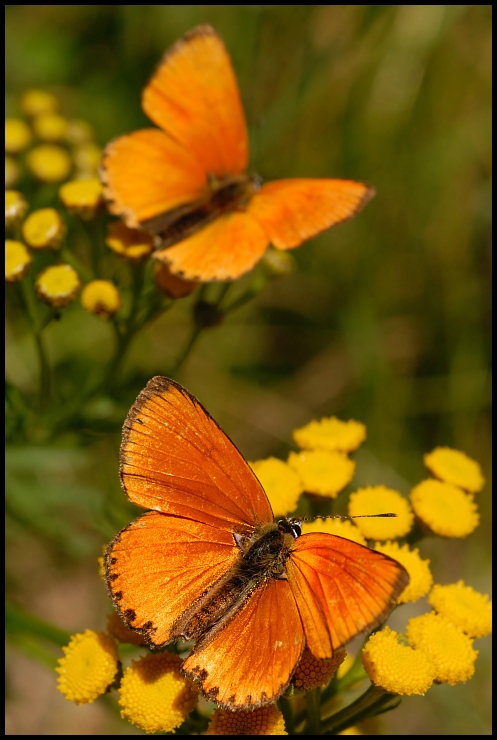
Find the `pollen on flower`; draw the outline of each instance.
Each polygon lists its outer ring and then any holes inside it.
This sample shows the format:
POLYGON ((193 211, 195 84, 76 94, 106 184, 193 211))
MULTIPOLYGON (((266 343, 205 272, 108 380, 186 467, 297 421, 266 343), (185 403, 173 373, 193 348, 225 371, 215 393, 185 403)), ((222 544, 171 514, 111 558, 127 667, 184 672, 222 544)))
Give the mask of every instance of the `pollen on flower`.
POLYGON ((11 283, 21 280, 29 271, 31 265, 32 259, 26 247, 20 242, 13 240, 5 240, 5 281, 11 283))
POLYGON ((51 306, 60 308, 69 304, 75 297, 80 287, 80 283, 79 278, 76 272, 70 265, 64 264, 48 267, 39 274, 35 282, 35 288, 38 298, 51 306))
POLYGON ((123 621, 117 612, 115 611, 107 615, 107 630, 112 637, 121 643, 136 645, 145 645, 146 641, 142 635, 135 631, 128 628, 123 621))
POLYGON ((314 420, 293 432, 293 438, 297 445, 304 449, 311 449, 334 450, 342 452, 350 452, 357 449, 366 437, 366 428, 364 424, 353 420, 342 421, 335 417, 331 417, 314 420))
POLYGON ((253 710, 244 710, 232 711, 220 709, 216 709, 211 717, 208 727, 205 733, 207 735, 286 735, 283 715, 275 704, 257 708, 253 710))
POLYGON ((472 587, 464 585, 464 581, 461 580, 454 584, 445 585, 435 584, 427 600, 436 612, 443 615, 470 637, 484 637, 492 632, 492 603, 486 594, 482 594, 476 591, 472 587))
POLYGON ((294 469, 301 479, 306 492, 313 494, 335 498, 338 494, 351 480, 355 471, 355 463, 342 453, 334 451, 320 450, 311 450, 298 453, 290 452, 287 463, 294 469))
POLYGON ((138 661, 132 660, 132 664, 124 673, 119 690, 121 711, 121 716, 147 732, 170 732, 180 725, 195 706, 198 696, 194 689, 180 673, 182 662, 178 656, 166 652, 146 655, 138 661))
POLYGON ((344 648, 340 648, 336 650, 331 658, 321 659, 316 658, 306 646, 292 678, 292 684, 298 689, 309 691, 319 686, 326 686, 346 657, 346 652, 344 648))
POLYGON ((252 469, 259 480, 269 499, 275 516, 284 516, 293 511, 296 507, 299 498, 304 489, 302 482, 298 474, 286 463, 273 457, 249 463, 252 469))
POLYGON ((367 545, 366 539, 356 525, 352 521, 330 518, 328 519, 320 519, 310 522, 303 522, 301 529, 303 534, 314 532, 321 532, 346 538, 365 546, 367 545))
POLYGON ((469 680, 474 675, 474 664, 479 653, 472 648, 472 640, 443 615, 434 612, 409 619, 407 627, 407 637, 410 644, 417 652, 427 654, 435 667, 435 680, 452 685, 469 680))
POLYGON ((16 154, 23 150, 30 144, 32 137, 30 129, 26 122, 21 119, 13 118, 5 119, 5 151, 10 154, 16 154))
POLYGON ((459 487, 467 491, 474 493, 481 490, 485 482, 481 469, 478 463, 470 458, 463 452, 446 447, 437 447, 430 453, 424 455, 424 462, 426 466, 434 476, 443 481, 459 487))
POLYGON ((109 224, 106 242, 107 246, 117 254, 131 260, 139 260, 145 258, 150 255, 153 249, 153 236, 137 229, 130 229, 122 221, 117 221, 109 224))
POLYGON ((114 681, 119 666, 116 642, 104 632, 95 632, 90 629, 84 632, 73 636, 68 646, 63 648, 64 657, 59 660, 56 670, 59 674, 58 687, 66 699, 78 704, 90 703, 107 691, 114 681))
POLYGON ((391 693, 404 695, 422 695, 430 688, 435 678, 435 671, 434 666, 429 656, 408 646, 400 644, 397 633, 386 626, 382 631, 377 632, 370 637, 363 650, 361 657, 364 669, 373 683, 391 693))
POLYGON ((26 242, 32 249, 53 250, 60 248, 66 232, 66 227, 64 222, 58 212, 52 208, 43 208, 31 213, 23 224, 22 231, 23 236, 26 242))
POLYGON ((80 300, 83 307, 88 311, 106 319, 111 318, 119 309, 121 305, 121 300, 119 292, 114 284, 106 280, 94 280, 87 284, 83 289, 80 300))
POLYGON ((89 220, 94 217, 98 207, 103 201, 103 188, 100 182, 97 178, 87 178, 89 179, 74 180, 66 183, 59 189, 59 197, 66 208, 72 213, 79 216, 84 220, 89 220))
POLYGON ((476 505, 471 494, 467 494, 459 488, 447 483, 427 478, 412 489, 410 498, 415 513, 419 520, 435 534, 446 537, 462 538, 472 533, 479 523, 479 516, 476 505))
POLYGON ((374 549, 392 558, 402 564, 408 572, 410 578, 409 583, 397 600, 398 603, 414 602, 427 594, 433 582, 433 578, 429 567, 430 561, 421 559, 418 549, 409 550, 409 545, 405 544, 401 547, 397 542, 387 542, 383 544, 376 543, 374 549))
POLYGON ((407 500, 397 491, 379 485, 366 487, 358 490, 350 495, 348 508, 349 516, 356 516, 373 514, 394 513, 397 517, 385 518, 356 518, 355 523, 367 539, 388 540, 406 535, 411 529, 414 517, 407 500))
POLYGON ((10 228, 18 224, 23 219, 28 208, 28 204, 23 195, 17 191, 11 190, 5 190, 5 224, 6 228, 10 228))
POLYGON ((42 144, 32 149, 28 154, 26 160, 29 168, 33 175, 43 182, 52 183, 57 183, 63 181, 69 175, 71 168, 71 161, 68 152, 59 146, 50 144, 42 144))

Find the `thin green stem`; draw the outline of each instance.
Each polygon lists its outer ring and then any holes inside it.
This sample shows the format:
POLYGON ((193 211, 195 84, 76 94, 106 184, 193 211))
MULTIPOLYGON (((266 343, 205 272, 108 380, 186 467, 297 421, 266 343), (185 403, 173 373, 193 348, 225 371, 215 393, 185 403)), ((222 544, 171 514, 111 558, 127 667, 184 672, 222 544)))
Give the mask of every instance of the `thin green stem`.
POLYGON ((189 338, 185 346, 182 351, 177 358, 175 362, 169 371, 169 374, 172 378, 177 373, 182 366, 184 362, 187 358, 199 337, 202 331, 202 327, 195 325, 189 338))
POLYGON ((320 689, 316 688, 306 693, 305 698, 307 713, 304 734, 309 735, 315 735, 320 734, 321 724, 320 693, 320 689))
POLYGON ((46 410, 49 402, 51 390, 51 370, 44 341, 41 334, 43 328, 52 320, 53 316, 47 317, 40 323, 38 315, 37 307, 35 303, 32 287, 28 280, 22 280, 20 284, 21 294, 32 329, 39 365, 39 399, 38 406, 40 411, 46 410))
POLYGON ((371 685, 367 691, 355 701, 343 709, 335 714, 323 723, 323 734, 338 734, 364 720, 394 708, 394 706, 387 706, 394 701, 396 707, 400 701, 399 697, 393 694, 389 693, 378 687, 371 685))

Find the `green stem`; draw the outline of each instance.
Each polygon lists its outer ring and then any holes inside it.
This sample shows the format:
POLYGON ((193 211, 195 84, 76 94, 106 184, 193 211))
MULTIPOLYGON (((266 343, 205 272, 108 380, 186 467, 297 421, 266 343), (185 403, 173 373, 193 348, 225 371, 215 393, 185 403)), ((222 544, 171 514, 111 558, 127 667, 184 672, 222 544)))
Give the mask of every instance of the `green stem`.
POLYGON ((51 372, 46 349, 41 333, 42 329, 52 320, 53 315, 45 320, 40 324, 38 317, 37 307, 35 304, 33 290, 28 280, 22 280, 20 284, 22 299, 26 309, 32 329, 39 365, 39 410, 42 411, 47 408, 50 396, 51 388, 51 372))
POLYGON ((174 377, 181 367, 195 344, 202 331, 202 327, 197 326, 195 325, 189 338, 185 346, 172 367, 169 371, 169 376, 174 377))
POLYGON ((307 713, 306 722, 304 730, 304 734, 309 735, 315 735, 320 734, 321 726, 320 689, 316 688, 306 693, 305 698, 307 713))
POLYGON ((347 707, 336 713, 330 718, 323 723, 324 734, 337 734, 367 719, 385 711, 391 710, 395 706, 388 706, 393 700, 396 707, 401 699, 398 696, 387 692, 379 687, 371 685, 365 693, 347 707))
POLYGON ((51 624, 39 618, 30 612, 15 605, 7 600, 5 610, 5 622, 6 632, 11 635, 20 634, 28 634, 31 636, 45 639, 56 645, 61 647, 68 644, 71 636, 70 633, 51 624))

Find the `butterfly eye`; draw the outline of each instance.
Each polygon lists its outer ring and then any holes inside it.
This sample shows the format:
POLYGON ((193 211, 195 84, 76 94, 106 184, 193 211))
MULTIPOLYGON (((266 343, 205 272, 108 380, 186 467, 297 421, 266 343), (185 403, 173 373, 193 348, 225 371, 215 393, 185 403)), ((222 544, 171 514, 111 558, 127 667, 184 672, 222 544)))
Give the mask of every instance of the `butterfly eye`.
POLYGON ((290 533, 296 540, 301 534, 301 528, 300 524, 298 520, 290 519, 282 519, 278 521, 278 529, 283 532, 290 533))

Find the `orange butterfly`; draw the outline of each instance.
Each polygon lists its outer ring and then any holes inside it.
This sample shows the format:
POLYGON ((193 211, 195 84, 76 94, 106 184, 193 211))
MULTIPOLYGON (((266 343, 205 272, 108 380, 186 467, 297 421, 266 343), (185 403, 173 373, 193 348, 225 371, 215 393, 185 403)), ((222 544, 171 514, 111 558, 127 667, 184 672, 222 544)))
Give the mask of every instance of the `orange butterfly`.
POLYGON ((105 573, 110 596, 128 626, 144 635, 151 647, 161 647, 177 639, 198 640, 182 668, 198 685, 206 697, 229 709, 251 708, 274 702, 287 688, 305 646, 319 659, 330 658, 334 651, 362 631, 372 629, 386 618, 409 579, 404 567, 389 557, 338 536, 315 533, 301 535, 297 519, 283 519, 275 524, 268 498, 248 464, 202 405, 180 385, 164 377, 154 377, 138 397, 125 420, 121 450, 121 481, 128 498, 134 503, 150 510, 117 534, 106 550, 105 573))
POLYGON ((189 32, 168 51, 143 93, 142 109, 160 129, 144 129, 119 138, 106 147, 103 158, 102 175, 111 212, 121 216, 129 227, 143 229, 157 236, 155 258, 169 265, 171 271, 185 278, 199 281, 232 280, 254 267, 271 243, 278 249, 290 249, 322 231, 355 215, 374 194, 374 190, 365 184, 347 180, 325 179, 286 179, 262 185, 260 177, 246 172, 248 161, 248 136, 239 92, 228 54, 221 39, 212 27, 203 24, 189 32))

